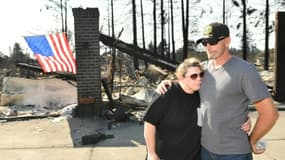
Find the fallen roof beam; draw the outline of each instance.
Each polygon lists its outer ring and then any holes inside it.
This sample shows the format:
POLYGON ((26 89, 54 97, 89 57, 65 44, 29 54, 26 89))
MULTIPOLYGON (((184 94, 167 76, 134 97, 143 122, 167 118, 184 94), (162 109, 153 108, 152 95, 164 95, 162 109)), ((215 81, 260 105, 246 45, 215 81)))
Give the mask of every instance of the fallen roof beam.
POLYGON ((155 56, 153 52, 141 48, 124 42, 120 40, 110 37, 101 33, 100 34, 100 41, 104 44, 109 46, 114 47, 119 50, 132 56, 135 56, 140 59, 145 60, 151 63, 167 69, 173 71, 176 69, 178 63, 164 58, 159 56, 155 56))

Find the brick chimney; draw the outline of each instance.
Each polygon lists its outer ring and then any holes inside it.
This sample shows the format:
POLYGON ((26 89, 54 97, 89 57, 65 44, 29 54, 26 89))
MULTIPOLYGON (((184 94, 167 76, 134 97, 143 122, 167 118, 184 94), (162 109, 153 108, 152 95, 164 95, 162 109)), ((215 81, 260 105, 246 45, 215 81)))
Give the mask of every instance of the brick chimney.
POLYGON ((101 64, 99 44, 99 12, 98 8, 89 8, 85 9, 81 8, 73 8, 74 23, 76 59, 77 69, 77 76, 76 74, 77 81, 77 85, 78 105, 75 111, 77 117, 84 117, 101 116, 102 110, 101 80, 101 64))

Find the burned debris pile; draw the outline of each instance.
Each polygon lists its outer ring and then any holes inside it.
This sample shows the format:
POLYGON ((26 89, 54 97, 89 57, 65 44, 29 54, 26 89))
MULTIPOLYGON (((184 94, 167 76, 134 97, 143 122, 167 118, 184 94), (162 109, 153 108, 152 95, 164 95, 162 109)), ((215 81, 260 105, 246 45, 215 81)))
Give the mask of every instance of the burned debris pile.
MULTIPOLYGON (((37 118, 56 117, 65 117, 70 118, 74 115, 73 111, 77 104, 77 93, 76 89, 77 84, 75 75, 60 73, 54 73, 44 74, 39 66, 31 65, 25 63, 17 62, 13 71, 2 70, 1 83, 1 99, 0 120, 3 122, 8 121, 25 120, 37 118), (29 73, 29 78, 27 78, 27 73, 29 73)), ((161 68, 152 64, 145 66, 142 60, 139 70, 134 70, 132 57, 126 54, 119 52, 116 57, 115 67, 113 69, 111 64, 112 56, 108 53, 101 55, 102 98, 104 109, 102 113, 102 117, 110 121, 109 129, 113 125, 112 123, 130 120, 141 122, 143 113, 148 105, 157 95, 155 89, 158 83, 169 76, 173 76, 172 72, 161 68), (113 78, 111 71, 113 71, 113 78)))
MULTIPOLYGON (((115 102, 106 108, 111 108, 111 110, 105 110, 102 115, 115 121, 134 120, 140 122, 142 121, 142 116, 144 111, 148 105, 153 99, 157 97, 157 93, 155 91, 158 83, 169 76, 173 76, 172 72, 161 68, 152 64, 145 66, 143 61, 140 62, 140 70, 135 70, 133 66, 132 57, 126 54, 119 52, 116 58, 116 62, 113 83, 111 81, 111 76, 109 71, 111 67, 110 63, 112 57, 108 54, 102 56, 105 61, 102 64, 102 74, 104 79, 106 79, 109 87, 111 82, 113 87, 113 88, 108 87, 112 92, 112 101, 115 102)), ((109 92, 102 92, 103 96, 104 102, 109 102, 107 94, 109 92)), ((107 89, 104 86, 103 90, 107 89)))

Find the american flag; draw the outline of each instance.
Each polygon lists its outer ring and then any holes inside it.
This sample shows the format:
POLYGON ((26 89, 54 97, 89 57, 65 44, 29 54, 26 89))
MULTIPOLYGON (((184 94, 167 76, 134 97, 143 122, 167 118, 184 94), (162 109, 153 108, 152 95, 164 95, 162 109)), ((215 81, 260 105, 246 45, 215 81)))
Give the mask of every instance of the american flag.
POLYGON ((31 36, 26 36, 24 37, 28 45, 34 54, 37 60, 44 72, 58 72, 56 71, 65 72, 71 72, 75 74, 76 72, 76 65, 74 55, 73 55, 66 37, 66 33, 58 33, 54 34, 45 35, 31 36))

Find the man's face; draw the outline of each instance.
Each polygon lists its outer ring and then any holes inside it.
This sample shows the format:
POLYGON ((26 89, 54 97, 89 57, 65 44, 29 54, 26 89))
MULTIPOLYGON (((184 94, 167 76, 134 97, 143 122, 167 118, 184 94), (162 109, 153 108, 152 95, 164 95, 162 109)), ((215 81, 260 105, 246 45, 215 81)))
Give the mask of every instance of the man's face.
POLYGON ((208 59, 216 59, 222 56, 225 51, 226 47, 227 48, 229 40, 229 37, 221 37, 217 39, 210 39, 212 38, 206 39, 201 43, 206 47, 206 51, 207 53, 208 59))

